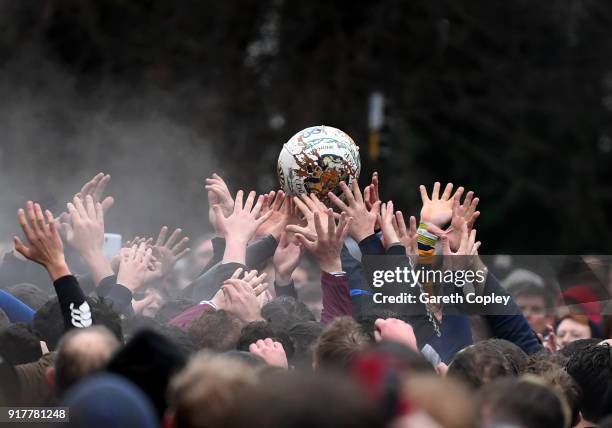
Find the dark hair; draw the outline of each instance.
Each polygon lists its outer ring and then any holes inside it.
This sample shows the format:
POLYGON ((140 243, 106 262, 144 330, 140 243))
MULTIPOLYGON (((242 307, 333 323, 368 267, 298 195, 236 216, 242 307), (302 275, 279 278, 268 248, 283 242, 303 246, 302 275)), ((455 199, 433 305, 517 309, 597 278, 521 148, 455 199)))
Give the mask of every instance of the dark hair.
POLYGON ((522 372, 523 368, 527 362, 528 358, 527 354, 517 345, 509 341, 504 339, 493 338, 486 341, 496 347, 503 353, 510 363, 514 370, 517 375, 522 372))
POLYGON ((376 340, 375 339, 375 323, 377 319, 385 319, 392 318, 401 319, 399 315, 395 312, 391 310, 379 307, 374 307, 369 309, 355 320, 361 325, 364 332, 370 336, 372 341, 376 340))
POLYGON ((141 315, 135 315, 122 321, 122 326, 126 341, 130 340, 136 334, 144 330, 152 330, 166 338, 177 346, 180 351, 187 355, 189 355, 196 351, 196 347, 187 332, 173 325, 165 324, 160 322, 153 318, 141 315))
POLYGON ((569 410, 563 398, 554 390, 548 386, 529 379, 511 379, 507 378, 497 380, 484 386, 480 391, 481 407, 487 410, 480 413, 491 415, 492 420, 483 421, 493 426, 508 424, 532 428, 566 427, 570 422, 569 410))
POLYGON ((583 394, 583 399, 581 409, 583 417, 590 422, 596 423, 612 412, 612 348, 606 344, 601 345, 592 345, 587 347, 580 352, 573 353, 567 364, 566 370, 576 381, 581 387, 583 394))
POLYGON ((0 331, 1 331, 8 327, 11 323, 10 319, 9 319, 7 313, 6 315, 5 311, 0 308, 0 331))
POLYGON ((15 365, 24 364, 36 361, 42 356, 42 352, 40 344, 40 338, 28 324, 18 322, 9 326, 0 332, 0 349, 2 349, 4 356, 11 364, 15 365))
POLYGON ((47 301, 50 297, 45 292, 35 285, 27 283, 13 284, 5 289, 8 292, 28 306, 35 311, 41 308, 47 301))
POLYGON ((595 338, 588 338, 584 339, 580 339, 573 341, 569 343, 557 353, 561 355, 567 360, 572 357, 575 353, 579 353, 591 346, 597 344, 602 340, 595 338))
POLYGON ((579 420, 580 407, 582 400, 582 391, 580 387, 577 383, 558 362, 559 361, 553 354, 540 352, 529 356, 528 361, 524 368, 523 373, 534 375, 542 379, 550 386, 563 394, 571 409, 573 425, 577 424, 579 420))
POLYGON ((248 324, 242 328, 236 349, 240 351, 249 351, 249 346, 257 341, 257 340, 269 338, 282 344, 284 350, 288 360, 294 357, 294 346, 288 334, 282 331, 276 331, 267 321, 256 321, 248 324))
POLYGON ((229 359, 237 360, 248 365, 252 367, 258 368, 262 368, 267 367, 266 363, 260 356, 253 354, 249 352, 236 350, 231 350, 222 354, 229 359))
MULTIPOLYGON (((65 331, 64 321, 57 297, 47 301, 34 315, 33 326, 35 330, 46 343, 49 350, 54 350, 65 331)), ((93 319, 96 325, 102 325, 108 328, 120 342, 123 342, 123 337, 121 321, 120 317, 106 300, 88 296, 87 301, 91 309, 93 319)))
POLYGON ((316 342, 324 330, 324 326, 320 323, 315 321, 305 321, 296 323, 289 329, 288 333, 294 345, 294 354, 290 363, 295 366, 311 370, 313 359, 313 353, 316 342))
POLYGON ((151 330, 142 330, 135 335, 125 346, 116 353, 107 366, 108 371, 123 376, 132 382, 148 395, 156 409, 158 417, 161 419, 167 407, 167 398, 166 393, 171 377, 183 368, 186 363, 187 358, 174 344, 165 337, 151 330))
POLYGON ((222 352, 235 349, 240 336, 241 326, 240 320, 233 314, 224 310, 220 310, 212 312, 208 311, 202 313, 193 320, 188 330, 188 334, 197 350, 206 349, 222 352))
POLYGON ((474 389, 478 389, 483 385, 490 382, 495 379, 507 376, 516 376, 517 372, 510 362, 499 349, 499 347, 487 341, 483 341, 467 347, 457 353, 451 363, 449 367, 447 375, 458 379, 465 382, 474 389))
POLYGON ((55 349, 59 341, 65 330, 64 322, 57 297, 47 301, 39 310, 37 310, 34 316, 32 325, 34 329, 39 335, 43 341, 45 341, 49 350, 51 351, 55 349))
POLYGON ((191 307, 195 306, 198 303, 193 300, 181 298, 181 299, 167 301, 161 306, 153 318, 163 324, 167 323, 175 317, 179 315, 183 312, 191 307))
POLYGON ((281 296, 274 299, 263 306, 261 310, 262 317, 270 323, 276 330, 287 330, 289 327, 297 322, 306 321, 316 321, 315 317, 313 314, 303 302, 297 300, 292 297, 285 296, 281 296))
POLYGON ((123 343, 123 335, 120 315, 112 308, 110 301, 102 298, 88 297, 87 300, 91 308, 92 314, 95 324, 104 326, 111 331, 120 343, 123 343))

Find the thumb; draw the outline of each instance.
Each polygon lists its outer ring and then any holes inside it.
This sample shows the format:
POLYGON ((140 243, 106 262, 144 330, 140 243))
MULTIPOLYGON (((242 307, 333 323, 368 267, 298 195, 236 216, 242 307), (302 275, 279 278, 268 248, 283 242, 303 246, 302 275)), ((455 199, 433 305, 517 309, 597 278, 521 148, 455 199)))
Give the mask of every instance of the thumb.
POLYGON ((435 225, 432 224, 427 226, 427 231, 434 234, 439 237, 445 235, 445 231, 442 230, 442 229, 435 225))
POLYGON ((24 256, 24 257, 29 258, 30 253, 30 249, 23 244, 19 237, 15 236, 14 235, 14 240, 15 250, 17 251, 24 256))

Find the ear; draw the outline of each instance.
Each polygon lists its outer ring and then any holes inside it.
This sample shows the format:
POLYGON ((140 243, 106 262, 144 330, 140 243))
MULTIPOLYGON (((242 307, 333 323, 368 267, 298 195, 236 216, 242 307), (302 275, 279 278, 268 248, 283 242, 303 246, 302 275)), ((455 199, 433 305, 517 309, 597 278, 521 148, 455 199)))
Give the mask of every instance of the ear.
POLYGON ((45 372, 45 376, 47 384, 48 385, 50 390, 55 390, 55 368, 52 366, 48 366, 45 372))
POLYGON ((163 428, 175 428, 174 411, 170 409, 168 409, 164 414, 162 425, 163 428))

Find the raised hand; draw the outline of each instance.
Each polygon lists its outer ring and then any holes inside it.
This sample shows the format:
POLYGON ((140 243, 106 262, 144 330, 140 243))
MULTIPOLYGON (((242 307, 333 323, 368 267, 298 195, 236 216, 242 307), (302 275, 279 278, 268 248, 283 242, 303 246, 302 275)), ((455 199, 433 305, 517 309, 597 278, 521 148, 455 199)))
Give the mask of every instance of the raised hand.
POLYGON ((177 261, 186 255, 190 250, 190 248, 186 248, 190 238, 186 237, 181 238, 182 229, 178 228, 166 239, 168 228, 167 226, 163 226, 152 249, 153 256, 156 260, 156 270, 158 267, 160 271, 159 273, 160 277, 165 277, 172 271, 177 261))
MULTIPOLYGON (((293 202, 297 210, 302 216, 302 221, 298 224, 291 224, 286 227, 286 231, 293 233, 299 233, 305 236, 314 237, 316 236, 316 231, 314 217, 316 211, 320 214, 326 213, 328 209, 318 198, 313 192, 309 195, 302 195, 293 198, 293 202)), ((321 220, 326 222, 326 216, 321 220)))
POLYGON ((253 289, 246 281, 235 278, 230 278, 225 281, 221 289, 223 292, 224 306, 227 311, 231 312, 239 318, 242 322, 248 323, 262 319, 260 312, 261 306, 253 289))
POLYGON ((246 284, 250 286, 253 291, 256 297, 260 296, 263 293, 269 288, 269 284, 265 281, 267 277, 267 273, 258 274, 258 270, 252 270, 247 272, 242 279, 246 284))
POLYGON ((264 199, 260 215, 264 215, 271 210, 271 216, 263 223, 259 227, 256 232, 255 236, 260 237, 268 235, 271 235, 278 241, 286 226, 290 221, 293 210, 293 201, 291 198, 287 198, 282 190, 277 191, 279 192, 271 191, 268 195, 264 195, 264 199))
POLYGON ((100 203, 105 212, 113 205, 114 199, 110 196, 103 198, 107 186, 110 181, 111 177, 110 175, 100 172, 89 181, 84 184, 80 192, 75 195, 77 198, 84 200, 88 194, 93 198, 93 203, 100 203))
POLYGON ((149 270, 152 254, 151 248, 147 248, 146 243, 142 243, 138 246, 134 246, 130 248, 122 248, 120 252, 121 259, 117 279, 117 283, 124 286, 134 292, 144 284, 147 272, 149 270))
POLYGON ((206 183, 205 188, 207 191, 209 206, 209 220, 217 233, 220 233, 219 228, 218 217, 213 208, 216 204, 220 207, 223 215, 227 217, 232 213, 234 205, 234 201, 227 185, 223 179, 218 174, 213 173, 211 177, 206 179, 206 183))
POLYGON ((420 214, 422 223, 432 224, 441 228, 446 226, 451 220, 453 212, 453 208, 454 198, 460 198, 464 191, 463 187, 459 187, 456 191, 454 196, 452 196, 453 184, 448 182, 441 197, 439 194, 440 190, 440 182, 435 182, 432 192, 431 199, 428 195, 424 185, 420 185, 420 190, 423 206, 420 214))
POLYGON ((273 263, 275 271, 275 281, 278 286, 290 285, 292 274, 299 265, 302 253, 302 247, 299 242, 291 242, 289 241, 287 232, 283 232, 273 257, 273 263))
POLYGON ((341 215, 337 226, 332 209, 328 209, 325 214, 314 212, 314 220, 316 232, 315 236, 306 236, 300 233, 296 233, 296 237, 308 251, 312 253, 319 263, 321 270, 327 272, 338 272, 342 270, 340 255, 343 245, 351 225, 352 219, 344 211, 341 215), (326 228, 323 225, 322 217, 326 217, 326 228))
POLYGON ((479 198, 474 198, 474 192, 469 191, 464 199, 463 204, 460 203, 460 199, 461 193, 458 192, 453 201, 453 208, 451 224, 449 228, 444 230, 437 226, 432 224, 427 227, 428 231, 438 236, 446 235, 449 239, 450 248, 454 251, 458 250, 460 243, 463 224, 467 224, 468 230, 472 229, 477 218, 479 217, 480 213, 476 208, 479 202, 479 198))
POLYGON ((335 195, 330 192, 328 196, 333 204, 353 219, 351 223, 349 231, 352 237, 358 242, 373 234, 375 229, 375 225, 377 218, 377 214, 380 209, 380 201, 374 202, 370 209, 367 208, 360 190, 357 181, 353 179, 352 186, 352 192, 344 182, 340 182, 340 186, 346 199, 347 203, 345 203, 335 195))
MULTIPOLYGON (((75 197, 83 201, 88 195, 92 197, 94 203, 100 203, 104 212, 106 212, 114 203, 114 199, 109 196, 104 198, 104 193, 111 178, 110 175, 101 172, 85 183, 75 197)), ((70 223, 70 216, 69 212, 62 212, 57 220, 56 226, 63 227, 63 224, 70 223)))
POLYGON ((261 339, 256 342, 249 345, 249 352, 262 358, 268 365, 273 366, 280 367, 284 369, 288 368, 287 356, 281 343, 276 342, 269 338, 262 340, 261 339))
POLYGON ((401 211, 396 211, 393 226, 396 231, 399 240, 404 247, 405 247, 407 256, 414 256, 418 255, 417 229, 416 224, 416 219, 413 215, 409 219, 409 228, 407 228, 401 211))
MULTIPOLYGON (((378 172, 375 171, 372 175, 371 184, 364 188, 364 201, 368 210, 370 210, 374 204, 380 200, 379 183, 379 179, 378 172)), ((375 231, 381 228, 378 218, 375 227, 375 231)))
POLYGON ((94 254, 103 253, 104 239, 104 213, 101 203, 95 202, 90 194, 85 196, 84 202, 79 197, 75 196, 72 203, 67 204, 68 211, 70 214, 71 223, 63 223, 62 226, 65 234, 66 240, 82 257, 87 258, 94 254))
POLYGON ((92 277, 93 282, 97 285, 103 278, 114 275, 110 262, 106 258, 104 254, 104 210, 100 202, 94 202, 94 198, 89 194, 85 196, 84 201, 75 196, 72 203, 67 204, 68 211, 70 214, 70 222, 61 224, 67 242, 79 253, 87 265, 92 277))
POLYGON ((476 228, 469 231, 467 224, 463 224, 461 231, 461 238, 457 250, 453 251, 450 246, 450 240, 448 236, 444 235, 440 237, 442 244, 443 255, 448 256, 473 256, 478 255, 478 250, 481 244, 481 241, 476 242, 476 228))
POLYGON ((387 203, 382 203, 381 205, 380 214, 378 214, 378 221, 382 230, 383 238, 383 244, 387 250, 391 245, 401 242, 400 241, 397 231, 397 227, 394 227, 394 223, 395 219, 393 203, 391 200, 387 203))
POLYGON ((411 325, 401 320, 393 318, 389 318, 385 319, 377 319, 375 322, 375 340, 378 342, 383 341, 387 341, 399 343, 419 352, 415 335, 413 328, 411 325))
POLYGON ((18 219, 21 227, 28 242, 29 246, 26 246, 16 235, 14 238, 15 250, 28 259, 40 264, 46 268, 53 281, 65 275, 70 275, 65 259, 62 240, 56 227, 53 215, 48 209, 44 214, 39 204, 28 201, 26 205, 26 210, 18 209, 18 219))
POLYGON ((262 215, 259 215, 263 205, 263 196, 259 196, 255 205, 254 205, 256 193, 251 190, 243 206, 243 190, 238 190, 233 210, 231 214, 226 218, 223 214, 220 205, 213 206, 214 212, 219 216, 219 223, 221 228, 221 232, 226 238, 226 240, 231 240, 238 241, 245 245, 250 241, 258 227, 266 221, 272 214, 272 210, 262 215))
POLYGON ((374 204, 380 200, 379 183, 379 179, 378 172, 374 172, 372 175, 371 184, 365 187, 364 192, 364 200, 366 204, 367 209, 370 210, 374 204))

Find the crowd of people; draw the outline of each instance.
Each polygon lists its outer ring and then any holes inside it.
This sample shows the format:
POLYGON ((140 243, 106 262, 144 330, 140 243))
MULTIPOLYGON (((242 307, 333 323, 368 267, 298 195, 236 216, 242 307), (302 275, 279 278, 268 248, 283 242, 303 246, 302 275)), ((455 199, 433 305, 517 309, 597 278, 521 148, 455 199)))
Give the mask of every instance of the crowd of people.
MULTIPOLYGON (((0 272, 0 400, 4 406, 69 408, 69 421, 58 426, 99 427, 385 427, 520 427, 527 428, 612 427, 612 351, 602 305, 588 286, 566 287, 556 296, 541 277, 527 272, 498 279, 479 254, 481 244, 475 234, 479 200, 472 191, 436 182, 431 189, 420 186, 422 205, 418 218, 405 216, 390 202, 381 199, 377 172, 365 187, 341 182, 336 194, 288 196, 281 190, 259 195, 238 190, 234 193, 217 173, 205 180, 212 234, 191 242, 180 229, 161 228, 157 236, 133 237, 115 254, 108 254, 104 220, 108 210, 121 210, 106 193, 111 176, 100 173, 82 187, 61 213, 54 213, 32 200, 16 213, 22 230, 14 237, 14 250, 5 253, 0 272), (473 269, 485 273, 484 281, 452 291, 509 297, 480 311, 453 304, 375 302, 370 271, 386 261, 411 269, 430 268, 441 254, 447 269, 473 269)), ((444 294, 434 283, 405 288, 392 283, 384 292, 444 294)), ((612 270, 603 265, 604 278, 612 278, 612 270)))

